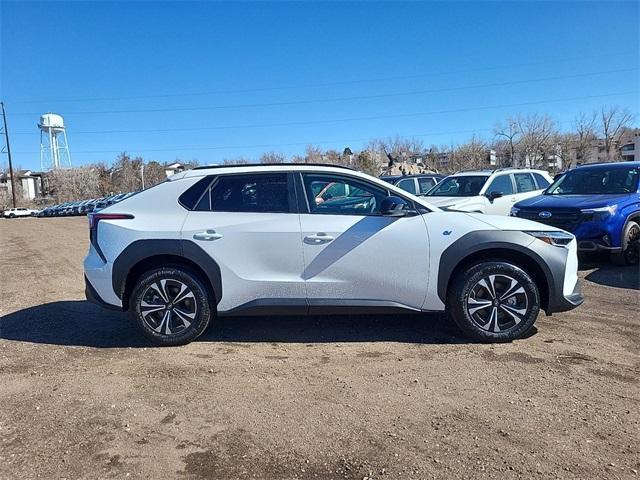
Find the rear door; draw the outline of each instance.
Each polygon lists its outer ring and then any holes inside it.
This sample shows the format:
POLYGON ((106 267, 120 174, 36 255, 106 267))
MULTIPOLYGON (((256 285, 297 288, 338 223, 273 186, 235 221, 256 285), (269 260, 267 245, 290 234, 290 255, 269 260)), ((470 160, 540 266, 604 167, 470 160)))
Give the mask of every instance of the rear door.
POLYGON ((238 307, 262 306, 271 303, 306 306, 305 282, 300 275, 303 269, 302 247, 299 216, 296 205, 291 173, 283 172, 220 175, 216 178, 212 177, 212 183, 200 198, 194 210, 189 212, 182 230, 182 239, 194 242, 213 258, 220 267, 223 283, 223 293, 218 305, 219 311, 228 311, 238 307))
POLYGON ((516 187, 516 192, 517 202, 537 195, 542 191, 537 186, 534 178, 531 173, 513 173, 516 187))
POLYGON ((301 276, 306 282, 308 298, 311 312, 327 306, 390 306, 399 304, 420 309, 425 299, 429 269, 429 244, 427 230, 423 216, 389 217, 380 215, 381 201, 390 194, 385 188, 347 174, 303 173, 299 175, 298 193, 303 203, 300 217, 305 267, 301 276), (350 193, 320 203, 315 194, 329 184, 342 185, 341 191, 350 193))

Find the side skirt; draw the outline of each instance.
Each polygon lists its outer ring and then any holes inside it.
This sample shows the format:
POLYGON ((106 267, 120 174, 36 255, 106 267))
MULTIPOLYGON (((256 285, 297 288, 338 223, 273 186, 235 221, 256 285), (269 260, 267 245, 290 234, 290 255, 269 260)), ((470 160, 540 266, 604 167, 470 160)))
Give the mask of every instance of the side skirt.
POLYGON ((260 299, 251 301, 227 311, 219 311, 218 315, 223 317, 232 316, 256 316, 279 315, 346 315, 351 314, 355 315, 368 314, 413 314, 427 312, 400 303, 389 301, 367 300, 321 299, 268 298, 270 299, 260 299))

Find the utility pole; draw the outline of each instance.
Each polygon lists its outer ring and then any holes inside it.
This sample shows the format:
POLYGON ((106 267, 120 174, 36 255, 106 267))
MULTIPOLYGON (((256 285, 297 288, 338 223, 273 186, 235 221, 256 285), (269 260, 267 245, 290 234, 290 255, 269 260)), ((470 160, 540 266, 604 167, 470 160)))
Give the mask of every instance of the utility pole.
POLYGON ((15 187, 14 176, 12 164, 12 160, 10 148, 8 131, 7 127, 7 123, 6 114, 3 102, 0 102, 0 107, 1 105, 3 119, 5 139, 6 143, 6 152, 8 156, 9 170, 11 182, 12 200, 13 208, 16 208, 15 187))
POLYGON ((144 175, 144 163, 145 162, 141 163, 141 178, 142 190, 146 189, 145 188, 144 175))

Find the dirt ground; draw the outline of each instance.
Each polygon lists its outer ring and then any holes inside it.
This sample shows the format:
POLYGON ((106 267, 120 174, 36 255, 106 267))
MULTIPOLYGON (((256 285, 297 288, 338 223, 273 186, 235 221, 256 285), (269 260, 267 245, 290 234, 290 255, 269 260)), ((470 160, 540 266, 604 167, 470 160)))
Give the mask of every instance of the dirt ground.
POLYGON ((640 419, 639 410, 640 282, 638 269, 613 267, 601 262, 583 266, 585 305, 571 312, 538 319, 536 330, 530 337, 510 344, 486 345, 469 343, 439 316, 233 318, 216 322, 201 340, 181 348, 153 348, 146 344, 126 315, 101 309, 84 301, 82 263, 89 241, 85 218, 0 220, 0 479, 33 478, 177 478, 182 479, 309 478, 332 479, 487 478, 640 478, 640 419))

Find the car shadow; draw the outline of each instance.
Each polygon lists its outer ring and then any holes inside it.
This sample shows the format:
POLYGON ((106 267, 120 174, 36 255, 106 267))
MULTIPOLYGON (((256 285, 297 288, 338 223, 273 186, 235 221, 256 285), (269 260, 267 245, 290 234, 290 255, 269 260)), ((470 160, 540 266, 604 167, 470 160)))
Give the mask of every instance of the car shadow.
MULTIPOLYGON (((425 344, 456 344, 469 343, 442 314, 402 315, 296 316, 266 316, 217 318, 209 329, 200 337, 199 341, 210 342, 267 342, 300 343, 369 342, 395 342, 425 344)), ((133 321, 124 313, 106 310, 86 301, 59 301, 26 308, 3 316, 0 320, 0 339, 47 344, 103 348, 148 347, 153 346, 141 334, 133 321)))
POLYGON ((583 271, 588 270, 593 270, 585 276, 585 280, 595 283, 599 285, 636 290, 640 290, 640 266, 619 266, 611 264, 605 256, 595 256, 580 257, 579 270, 583 271))

